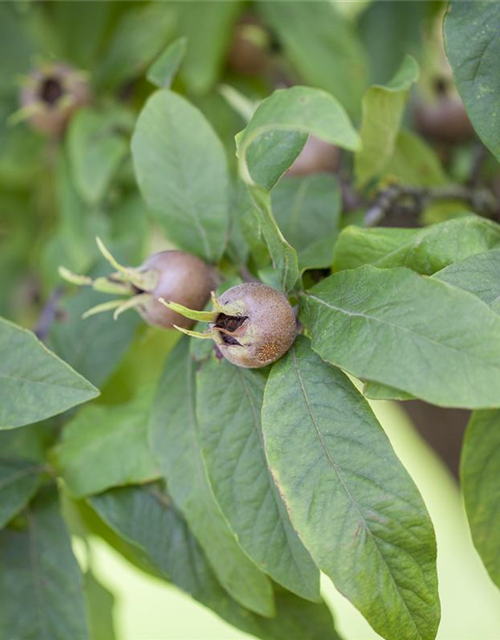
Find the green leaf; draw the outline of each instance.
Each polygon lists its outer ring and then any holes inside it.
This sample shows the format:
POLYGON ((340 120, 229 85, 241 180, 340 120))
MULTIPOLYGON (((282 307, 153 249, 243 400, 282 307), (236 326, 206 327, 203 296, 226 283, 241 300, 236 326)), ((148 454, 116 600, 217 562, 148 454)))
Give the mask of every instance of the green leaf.
POLYGON ((404 401, 414 399, 412 395, 395 388, 375 382, 368 381, 364 386, 363 393, 367 398, 377 400, 395 400, 404 401))
POLYGON ((500 112, 497 107, 500 97, 500 76, 498 72, 498 60, 500 56, 500 42, 497 37, 500 20, 500 5, 495 2, 486 2, 482 1, 468 2, 452 1, 444 26, 446 49, 457 87, 474 128, 483 142, 500 161, 500 112))
POLYGON ((401 130, 397 135, 392 156, 385 167, 384 173, 393 179, 397 178, 402 184, 425 187, 445 185, 449 180, 444 171, 439 158, 435 150, 421 138, 413 132, 401 130))
POLYGON ((322 571, 331 577, 337 587, 361 612, 375 630, 388 640, 405 638, 418 640, 435 638, 439 621, 439 601, 437 589, 436 546, 433 527, 420 494, 393 451, 389 441, 369 407, 344 373, 330 367, 313 353, 306 338, 299 337, 289 353, 273 366, 265 391, 262 419, 266 455, 275 480, 286 504, 294 527, 322 571))
POLYGON ((275 221, 271 207, 271 198, 268 192, 256 186, 248 189, 254 203, 253 213, 257 222, 257 227, 266 242, 272 262, 274 272, 279 282, 279 286, 287 293, 292 290, 300 275, 297 253, 284 237, 275 221))
POLYGON ((18 427, 59 414, 74 406, 87 401, 99 395, 99 391, 89 382, 51 352, 29 331, 21 328, 6 320, 0 318, 0 351, 2 355, 0 362, 0 429, 18 427))
POLYGON ((409 90, 411 86, 418 78, 418 66, 414 58, 407 55, 399 70, 393 78, 386 86, 374 85, 368 89, 363 99, 362 108, 363 115, 360 133, 362 146, 355 156, 355 171, 357 180, 361 185, 365 185, 372 179, 380 175, 385 169, 395 150, 396 140, 409 90))
POLYGON ((91 204, 95 204, 103 199, 109 188, 110 183, 127 154, 128 150, 128 140, 126 136, 132 129, 134 120, 132 113, 121 107, 115 107, 104 111, 90 108, 82 109, 72 118, 68 133, 67 144, 68 152, 72 167, 75 184, 82 198, 91 204))
POLYGON ((434 274, 434 278, 469 292, 480 298, 494 310, 500 314, 500 248, 473 255, 459 262, 454 263, 434 274))
POLYGON ((116 640, 113 616, 115 601, 114 595, 98 581, 90 569, 84 575, 84 589, 86 600, 89 622, 91 640, 116 640))
POLYGON ((59 512, 57 493, 55 486, 49 486, 40 493, 26 511, 26 527, 20 529, 8 528, 0 532, 0 637, 12 639, 40 638, 54 640, 88 640, 88 635, 81 576, 77 562, 72 553, 70 538, 59 512))
POLYGON ((274 215, 281 231, 289 243, 297 250, 300 270, 331 267, 334 246, 339 230, 339 222, 341 206, 341 195, 338 183, 334 176, 317 174, 303 177, 287 177, 280 181, 272 191, 271 198, 274 215))
POLYGON ((199 94, 207 92, 216 82, 221 71, 233 32, 233 25, 243 6, 242 0, 233 0, 229 2, 223 2, 207 3, 203 0, 184 3, 178 3, 177 8, 180 12, 178 32, 187 37, 188 47, 186 58, 181 71, 181 77, 190 91, 199 94))
POLYGON ((367 82, 367 59, 352 22, 345 18, 332 3, 289 2, 291 3, 263 2, 257 5, 265 21, 277 34, 287 57, 306 83, 331 92, 354 118, 359 116, 359 103, 367 82))
POLYGON ((181 248, 194 253, 210 261, 216 261, 222 254, 227 239, 229 188, 226 157, 221 143, 201 112, 180 96, 168 90, 161 90, 153 94, 140 114, 132 141, 132 153, 138 181, 145 200, 168 237, 181 248))
POLYGON ((371 72, 371 80, 376 83, 389 81, 401 64, 406 54, 410 54, 420 59, 423 36, 428 34, 423 25, 431 22, 428 15, 433 11, 439 11, 438 5, 419 2, 399 2, 392 4, 376 2, 369 2, 366 10, 361 13, 359 20, 359 28, 362 40, 366 48, 371 72))
POLYGON ((21 74, 27 73, 31 65, 31 58, 34 52, 33 42, 24 31, 21 16, 14 6, 5 4, 0 5, 0 58, 2 61, 2 72, 0 76, 0 94, 14 93, 16 91, 15 80, 21 74))
POLYGON ((466 430, 461 457, 460 473, 466 510, 474 544, 493 582, 500 588, 500 561, 498 533, 500 529, 500 486, 498 480, 500 476, 500 410, 474 412, 466 430))
POLYGON ((210 608, 233 625, 264 640, 339 640, 332 623, 331 614, 325 604, 311 603, 278 588, 276 594, 276 616, 272 618, 262 617, 242 607, 220 586, 202 550, 168 495, 158 486, 151 485, 140 488, 126 488, 112 490, 93 498, 91 504, 110 527, 142 553, 148 562, 156 567, 161 577, 172 580, 176 585, 210 608))
POLYGON ((247 608, 266 616, 273 615, 273 596, 269 580, 245 555, 227 524, 210 487, 201 451, 199 428, 196 420, 194 364, 189 355, 189 339, 182 339, 167 359, 164 371, 153 406, 150 422, 151 444, 174 500, 181 510, 194 534, 203 548, 221 584, 235 600, 247 608))
POLYGON ((341 233, 335 249, 334 270, 351 269, 368 263, 381 268, 404 266, 425 275, 430 275, 454 263, 496 247, 500 246, 500 225, 473 214, 432 225, 419 230, 382 228, 378 229, 366 229, 358 227, 348 227, 341 233))
POLYGON ((243 369, 213 358, 200 368, 197 379, 197 412, 203 453, 211 486, 225 516, 243 548, 254 562, 282 586, 308 600, 319 601, 319 572, 292 527, 286 510, 266 463, 263 447, 260 415, 267 372, 243 369))
POLYGON ((142 75, 152 61, 168 43, 174 33, 175 23, 175 9, 171 3, 162 2, 140 6, 126 11, 121 17, 115 28, 107 49, 96 68, 96 75, 95 82, 99 88, 115 89, 129 80, 142 75))
POLYGON ((164 88, 169 89, 173 79, 177 72, 186 54, 187 46, 187 38, 180 37, 168 46, 153 64, 148 71, 147 78, 150 82, 160 88, 164 88))
POLYGON ((48 340, 48 346, 77 371, 96 386, 101 387, 108 379, 124 356, 132 341, 140 320, 138 315, 134 313, 123 314, 118 321, 114 321, 111 314, 99 314, 83 320, 81 314, 103 301, 102 294, 88 290, 82 290, 76 296, 66 297, 59 306, 65 319, 53 323, 48 340))
MULTIPOLYGON (((6 459, 0 459, 0 529, 4 527, 11 519, 21 511, 33 496, 37 490, 41 477, 42 467, 39 463, 28 460, 6 459)), ((5 455, 3 449, 1 455, 5 455)))
POLYGON ((74 497, 81 497, 97 493, 110 487, 149 481, 159 476, 148 442, 148 427, 149 407, 152 397, 152 389, 141 389, 136 398, 124 405, 93 405, 86 407, 65 425, 57 452, 57 464, 60 474, 74 497))
POLYGON ((367 228, 351 225, 342 230, 335 246, 333 265, 333 271, 339 271, 356 268, 368 264, 375 264, 381 259, 404 246, 408 246, 419 233, 419 229, 395 228, 367 228))
POLYGON ((313 348, 323 359, 364 380, 373 380, 399 389, 436 405, 470 408, 492 408, 500 405, 500 318, 483 302, 469 293, 430 278, 425 278, 405 268, 385 269, 367 266, 342 272, 324 280, 302 296, 301 320, 311 335, 313 348))
POLYGON ((290 166, 298 155, 306 139, 307 134, 311 134, 327 142, 352 151, 359 147, 359 137, 343 108, 334 97, 323 90, 299 86, 278 90, 261 102, 247 126, 237 137, 237 150, 242 178, 250 185, 259 184, 269 190, 290 166))

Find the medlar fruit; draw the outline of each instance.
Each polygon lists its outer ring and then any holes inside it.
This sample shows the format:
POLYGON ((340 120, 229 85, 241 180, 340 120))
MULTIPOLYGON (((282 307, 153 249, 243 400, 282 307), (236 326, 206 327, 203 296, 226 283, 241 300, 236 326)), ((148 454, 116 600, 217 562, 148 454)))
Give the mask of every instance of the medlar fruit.
POLYGON ((20 107, 19 115, 30 123, 32 128, 50 136, 60 135, 64 130, 72 114, 79 108, 88 104, 91 99, 91 92, 84 72, 80 71, 65 63, 58 62, 41 66, 33 70, 25 80, 21 88, 19 97, 20 107))
POLYGON ((339 149, 335 146, 311 135, 308 139, 299 155, 287 172, 287 175, 302 176, 326 172, 332 173, 337 171, 339 167, 340 156, 339 149))
POLYGON ((209 322, 209 330, 205 333, 186 331, 179 327, 183 332, 195 337, 213 339, 224 357, 230 362, 238 366, 248 368, 259 368, 270 364, 285 354, 293 344, 296 336, 296 318, 288 299, 280 292, 264 284, 252 282, 234 286, 221 295, 218 299, 212 296, 214 311, 194 313, 173 303, 164 303, 170 308, 193 319, 209 322))
POLYGON ((85 313, 84 318, 113 308, 115 320, 122 312, 132 308, 136 309, 148 324, 170 329, 176 326, 186 329, 194 324, 193 320, 179 314, 159 302, 159 298, 166 298, 199 311, 204 308, 216 283, 213 270, 198 257, 181 251, 173 250, 156 253, 151 256, 138 268, 125 267, 119 264, 105 247, 101 240, 97 239, 98 246, 105 257, 117 271, 108 277, 93 279, 87 276, 80 276, 72 273, 63 267, 59 269, 61 276, 69 282, 79 285, 89 285, 98 291, 127 295, 125 299, 112 300, 92 308, 85 313))
POLYGON ((440 79, 435 82, 434 89, 435 95, 433 101, 425 102, 419 98, 414 108, 414 120, 417 131, 427 138, 449 144, 464 142, 474 134, 474 130, 469 119, 462 101, 456 90, 451 90, 446 81, 440 79))
POLYGON ((268 72, 270 64, 270 37, 266 29, 260 20, 255 16, 248 14, 241 18, 234 28, 233 40, 228 55, 228 66, 231 71, 246 76, 261 76, 268 72))

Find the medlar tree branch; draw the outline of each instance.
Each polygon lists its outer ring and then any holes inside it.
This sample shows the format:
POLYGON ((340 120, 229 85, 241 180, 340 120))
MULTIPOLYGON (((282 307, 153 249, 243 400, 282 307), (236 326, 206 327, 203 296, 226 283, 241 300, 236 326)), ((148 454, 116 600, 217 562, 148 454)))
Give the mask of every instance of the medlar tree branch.
POLYGON ((378 193, 373 204, 368 208, 364 219, 366 227, 377 226, 395 207, 405 204, 408 212, 414 215, 420 214, 431 202, 460 200, 468 204, 477 214, 492 218, 498 211, 498 202, 490 190, 485 188, 457 185, 450 185, 426 188, 398 184, 390 186, 378 193))

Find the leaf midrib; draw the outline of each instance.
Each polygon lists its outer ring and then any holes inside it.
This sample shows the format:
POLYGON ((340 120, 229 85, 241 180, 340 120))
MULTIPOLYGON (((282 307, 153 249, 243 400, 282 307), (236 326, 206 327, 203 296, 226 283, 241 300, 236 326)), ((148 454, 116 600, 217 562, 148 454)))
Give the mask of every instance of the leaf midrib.
POLYGON ((294 367, 301 390, 310 418, 318 437, 319 441, 327 459, 334 470, 346 494, 358 513, 366 530, 373 542, 375 547, 383 562, 400 598, 400 600, 403 604, 420 638, 423 638, 410 610, 405 600, 401 594, 400 589, 384 556, 378 544, 377 538, 372 532, 357 501, 351 493, 343 478, 337 465, 333 458, 331 457, 330 452, 323 438, 321 431, 313 413, 312 408, 303 380, 299 365, 297 361, 296 349, 293 345, 292 352, 294 367))

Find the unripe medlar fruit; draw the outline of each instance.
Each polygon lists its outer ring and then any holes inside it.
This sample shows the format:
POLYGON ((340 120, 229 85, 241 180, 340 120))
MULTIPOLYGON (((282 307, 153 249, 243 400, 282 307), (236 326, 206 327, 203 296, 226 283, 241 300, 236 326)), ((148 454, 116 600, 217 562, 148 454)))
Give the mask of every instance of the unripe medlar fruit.
POLYGON ((329 172, 329 173, 336 172, 339 167, 340 156, 339 149, 335 146, 316 137, 311 135, 306 142, 301 152, 287 172, 287 175, 300 176, 329 172))
POLYGON ((209 331, 205 333, 182 331, 195 337, 213 338, 223 356, 230 362, 238 366, 248 368, 259 368, 271 364, 287 352, 295 340, 297 328, 295 314, 286 296, 265 284, 252 282, 234 286, 221 295, 218 299, 213 296, 214 310, 210 312, 190 313, 189 309, 180 309, 179 305, 169 304, 170 307, 193 318, 209 322, 209 331))
POLYGON ((64 130, 72 114, 81 107, 89 104, 91 97, 90 89, 84 72, 79 71, 65 63, 52 63, 33 70, 25 80, 20 91, 19 100, 21 108, 20 115, 27 120, 34 129, 51 136, 60 135, 64 130))
POLYGON ((417 131, 427 138, 448 144, 464 142, 475 133, 467 114, 461 98, 455 90, 450 90, 445 80, 437 80, 434 87, 435 99, 430 102, 424 102, 421 98, 414 107, 414 120, 417 131))
POLYGON ((193 321, 180 315, 159 302, 159 298, 170 300, 196 310, 203 310, 210 297, 210 293, 215 287, 214 275, 212 269, 198 257, 181 251, 162 251, 151 256, 144 262, 138 272, 158 272, 158 281, 155 287, 148 291, 149 295, 143 304, 137 306, 137 310, 147 323, 165 328, 172 328, 176 325, 187 329, 193 325, 193 321))
POLYGON ((160 297, 199 311, 204 308, 216 283, 214 272, 209 266, 196 256, 178 250, 164 251, 152 255, 138 268, 126 267, 118 263, 101 241, 97 238, 99 248, 104 256, 117 271, 108 277, 93 279, 87 276, 79 276, 62 267, 58 270, 62 277, 73 284, 91 286, 98 291, 129 296, 124 299, 112 300, 92 308, 85 313, 84 318, 113 308, 115 320, 122 312, 132 308, 136 309, 148 324, 170 329, 176 326, 186 330, 194 324, 193 320, 177 313, 160 302, 160 297))

